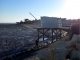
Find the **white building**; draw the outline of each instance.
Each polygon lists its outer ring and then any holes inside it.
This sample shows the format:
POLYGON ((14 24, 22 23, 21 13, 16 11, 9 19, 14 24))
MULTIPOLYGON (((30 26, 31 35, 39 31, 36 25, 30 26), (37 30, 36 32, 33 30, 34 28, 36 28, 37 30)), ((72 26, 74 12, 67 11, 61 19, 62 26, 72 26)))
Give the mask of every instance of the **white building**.
POLYGON ((61 28, 62 27, 61 18, 53 17, 47 17, 43 16, 42 18, 41 16, 41 24, 42 28, 61 28))

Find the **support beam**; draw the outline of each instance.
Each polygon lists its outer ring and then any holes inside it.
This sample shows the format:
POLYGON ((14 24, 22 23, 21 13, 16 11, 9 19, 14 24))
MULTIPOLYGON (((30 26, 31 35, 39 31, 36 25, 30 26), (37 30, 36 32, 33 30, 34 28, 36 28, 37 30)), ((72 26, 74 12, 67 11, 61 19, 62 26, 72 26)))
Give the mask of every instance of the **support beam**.
POLYGON ((61 28, 60 30, 60 40, 61 38, 61 28))
MULTIPOLYGON (((49 37, 45 34, 50 30, 48 29, 45 31, 44 32, 44 36, 49 37)), ((39 31, 42 35, 43 33, 43 32, 39 31)))
POLYGON ((56 31, 56 41, 57 39, 57 29, 56 31))
POLYGON ((37 30, 38 32, 38 42, 39 40, 39 29, 37 30))
POLYGON ((53 28, 52 30, 52 44, 53 42, 53 28))

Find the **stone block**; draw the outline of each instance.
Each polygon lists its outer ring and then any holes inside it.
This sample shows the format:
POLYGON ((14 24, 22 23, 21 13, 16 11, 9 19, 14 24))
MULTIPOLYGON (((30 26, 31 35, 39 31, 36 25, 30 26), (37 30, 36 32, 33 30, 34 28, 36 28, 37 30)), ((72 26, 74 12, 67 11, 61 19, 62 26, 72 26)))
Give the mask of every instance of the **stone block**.
POLYGON ((76 58, 80 59, 80 51, 76 50, 73 50, 71 54, 71 60, 75 58, 76 58))

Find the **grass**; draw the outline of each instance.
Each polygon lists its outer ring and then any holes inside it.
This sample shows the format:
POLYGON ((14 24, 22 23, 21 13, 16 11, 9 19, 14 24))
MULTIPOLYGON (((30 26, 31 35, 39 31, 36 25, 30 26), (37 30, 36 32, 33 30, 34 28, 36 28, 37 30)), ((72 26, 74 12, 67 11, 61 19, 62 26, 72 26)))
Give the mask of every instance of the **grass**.
POLYGON ((65 40, 69 40, 70 35, 69 37, 69 35, 66 36, 61 38, 60 40, 64 41, 65 40))

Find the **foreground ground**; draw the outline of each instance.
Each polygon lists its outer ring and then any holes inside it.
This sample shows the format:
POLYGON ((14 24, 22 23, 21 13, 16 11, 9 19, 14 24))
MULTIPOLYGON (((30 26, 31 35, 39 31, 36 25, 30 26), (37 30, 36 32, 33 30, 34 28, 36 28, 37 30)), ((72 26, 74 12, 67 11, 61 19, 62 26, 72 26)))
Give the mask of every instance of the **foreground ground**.
MULTIPOLYGON (((20 51, 28 48, 30 44, 34 44, 36 39, 37 39, 37 30, 33 28, 38 27, 35 25, 26 25, 28 24, 24 25, 17 25, 11 24, 13 25, 0 25, 0 57, 2 57, 2 53, 4 52, 4 55, 7 51, 11 51, 12 53, 12 50, 18 52, 19 52, 19 49, 20 51)), ((64 60, 68 50, 66 47, 69 46, 68 41, 64 41, 69 39, 68 38, 66 35, 66 37, 61 39, 62 40, 57 40, 53 43, 48 45, 45 45, 42 49, 35 51, 30 52, 29 55, 31 56, 28 56, 27 52, 24 56, 24 54, 14 59, 15 60, 64 60)))

